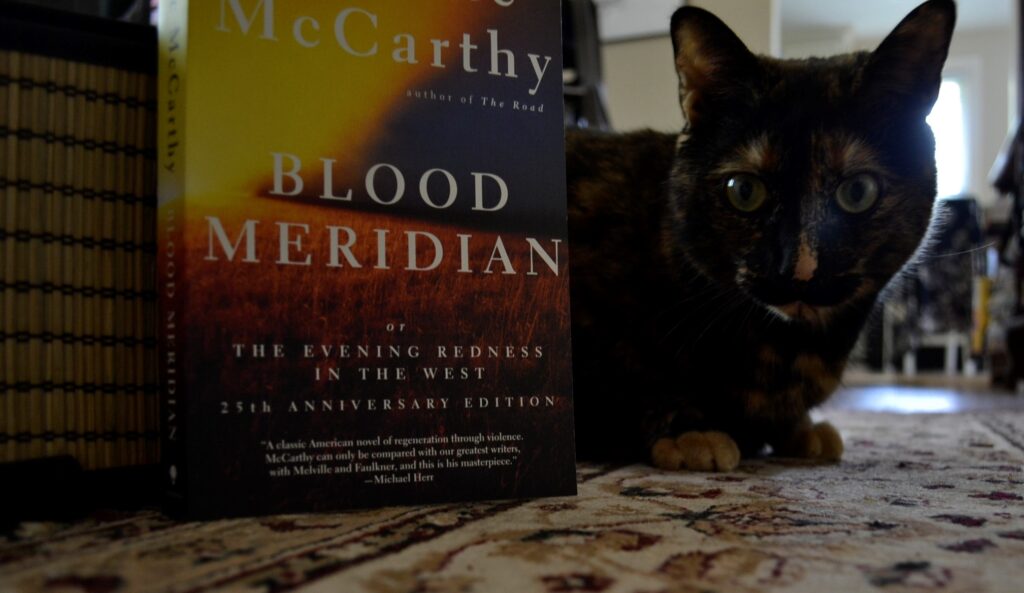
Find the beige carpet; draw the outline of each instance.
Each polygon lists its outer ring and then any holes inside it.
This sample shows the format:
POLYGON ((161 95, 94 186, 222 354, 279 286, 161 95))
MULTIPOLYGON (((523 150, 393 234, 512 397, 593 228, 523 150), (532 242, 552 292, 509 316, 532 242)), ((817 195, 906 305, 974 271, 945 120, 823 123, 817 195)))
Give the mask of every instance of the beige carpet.
POLYGON ((154 513, 102 516, 76 525, 26 524, 0 544, 0 591, 302 591, 400 593, 457 592, 758 592, 763 591, 1024 592, 1024 413, 914 416, 831 412, 827 414, 847 440, 847 457, 837 466, 813 466, 778 460, 747 461, 733 474, 673 474, 638 466, 615 468, 581 465, 578 498, 401 508, 317 516, 294 516, 177 525, 154 513))

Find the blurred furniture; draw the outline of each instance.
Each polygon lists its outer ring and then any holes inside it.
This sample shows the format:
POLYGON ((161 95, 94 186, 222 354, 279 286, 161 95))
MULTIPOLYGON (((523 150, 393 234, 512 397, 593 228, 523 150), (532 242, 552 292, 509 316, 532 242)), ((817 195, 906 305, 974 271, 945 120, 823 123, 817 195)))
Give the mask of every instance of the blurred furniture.
POLYGON ((975 199, 967 197, 937 201, 937 217, 942 226, 935 234, 929 250, 915 267, 913 276, 903 285, 901 293, 888 301, 884 311, 883 328, 887 365, 900 358, 903 373, 912 375, 924 366, 920 359, 922 352, 931 349, 943 350, 941 369, 951 375, 960 371, 971 375, 976 369, 972 357, 972 332, 975 320, 975 301, 984 295, 977 294, 982 285, 975 280, 984 276, 986 271, 985 252, 981 245, 980 210, 975 199))
POLYGON ((1014 390, 1020 380, 1024 380, 1024 223, 1024 152, 1024 127, 1019 123, 1008 137, 990 174, 990 180, 999 193, 1012 202, 1009 222, 1004 226, 998 247, 1000 264, 1006 268, 1012 278, 1012 302, 1008 320, 999 337, 1000 347, 993 355, 993 382, 1014 390))
POLYGON ((999 193, 1012 202, 1009 223, 1005 226, 999 245, 1000 263, 1012 272, 1013 295, 1012 316, 1003 331, 1002 341, 1005 349, 994 358, 993 381, 1014 389, 1024 378, 1024 0, 1018 0, 1018 62, 1017 123, 1011 130, 990 172, 990 181, 999 193))
POLYGON ((596 6, 592 0, 564 0, 562 5, 563 21, 563 70, 565 121, 567 127, 603 129, 610 128, 602 79, 601 58, 596 6))
POLYGON ((86 15, 142 24, 150 23, 150 10, 151 0, 12 0, 20 3, 86 15))
POLYGON ((1024 235, 1021 231, 1024 220, 1024 122, 1018 122, 1007 138, 990 173, 990 181, 999 193, 1011 200, 1013 204, 1010 210, 1010 224, 1006 225, 999 247, 1002 263, 1014 267, 1018 281, 1016 288, 1018 307, 1022 302, 1021 280, 1024 280, 1024 260, 1010 252, 1024 253, 1024 235))

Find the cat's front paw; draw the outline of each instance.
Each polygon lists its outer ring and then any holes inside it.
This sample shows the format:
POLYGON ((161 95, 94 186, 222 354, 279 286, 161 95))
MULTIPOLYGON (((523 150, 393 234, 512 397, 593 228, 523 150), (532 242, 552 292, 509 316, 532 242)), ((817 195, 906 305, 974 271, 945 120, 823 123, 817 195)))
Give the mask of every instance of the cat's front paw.
POLYGON ((776 454, 786 457, 793 457, 831 462, 836 462, 841 459, 844 449, 843 441, 838 431, 829 422, 820 422, 799 429, 787 440, 776 447, 776 454))
POLYGON ((736 468, 740 460, 740 450, 736 443, 728 434, 721 432, 686 432, 675 438, 660 438, 652 447, 651 452, 653 465, 662 469, 673 470, 685 469, 697 471, 729 471, 736 468))

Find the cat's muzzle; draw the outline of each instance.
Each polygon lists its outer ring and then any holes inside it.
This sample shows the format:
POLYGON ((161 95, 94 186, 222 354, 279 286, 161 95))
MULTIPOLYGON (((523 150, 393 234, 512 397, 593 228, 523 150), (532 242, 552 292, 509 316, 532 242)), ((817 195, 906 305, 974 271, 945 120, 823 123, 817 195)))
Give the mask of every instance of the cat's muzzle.
POLYGON ((765 279, 752 284, 750 291, 755 298, 770 306, 780 307, 799 302, 816 307, 827 307, 839 305, 854 296, 863 280, 857 275, 841 275, 829 277, 816 277, 808 281, 803 281, 778 277, 765 279))
POLYGON ((843 275, 826 278, 814 278, 809 281, 777 278, 765 280, 751 287, 751 294, 780 317, 789 320, 801 320, 813 323, 825 322, 831 311, 854 298, 862 282, 860 277, 852 275, 843 275))

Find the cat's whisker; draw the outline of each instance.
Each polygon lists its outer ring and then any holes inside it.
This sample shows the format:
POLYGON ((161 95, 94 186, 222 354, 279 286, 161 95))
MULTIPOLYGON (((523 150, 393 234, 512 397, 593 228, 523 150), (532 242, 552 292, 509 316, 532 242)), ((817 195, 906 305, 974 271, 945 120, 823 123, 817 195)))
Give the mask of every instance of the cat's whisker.
POLYGON ((701 289, 693 293, 688 293, 686 297, 675 301, 666 308, 655 315, 655 319, 660 319, 667 315, 700 298, 704 297, 718 287, 708 284, 701 289))
POLYGON ((690 317, 701 309, 717 302, 717 300, 725 296, 731 291, 736 289, 731 287, 718 285, 714 285, 701 292, 680 300, 671 308, 678 309, 680 305, 689 303, 700 298, 703 301, 695 308, 688 310, 686 317, 690 317))
MULTIPOLYGON (((709 298, 698 307, 690 311, 675 324, 669 331, 661 342, 662 345, 667 341, 670 336, 709 304, 718 303, 721 298, 725 297, 731 293, 738 293, 734 287, 720 286, 716 294, 709 298)), ((698 342, 697 340, 690 342, 684 340, 676 350, 674 359, 678 359, 687 347, 691 347, 698 342)), ((728 313, 730 309, 725 308, 724 312, 728 313)))
POLYGON ((666 333, 659 342, 659 345, 663 344, 669 340, 673 333, 683 326, 685 323, 710 305, 716 303, 720 298, 724 297, 731 291, 736 289, 729 287, 723 287, 719 286, 717 292, 706 299, 696 307, 689 310, 685 315, 678 319, 674 325, 666 333))
POLYGON ((920 261, 940 259, 943 258, 972 254, 977 252, 984 251, 996 245, 995 241, 980 246, 965 250, 954 252, 921 256, 920 261))
POLYGON ((747 313, 744 315, 743 320, 740 325, 741 327, 745 327, 753 312, 757 309, 758 305, 752 299, 748 299, 748 304, 747 313))
POLYGON ((668 309, 676 308, 681 303, 686 302, 712 291, 721 288, 718 284, 705 281, 699 278, 693 278, 681 283, 681 292, 685 295, 684 298, 672 302, 668 309), (701 286, 696 290, 686 290, 690 285, 699 283, 701 286))
POLYGON ((723 306, 721 311, 710 321, 704 329, 692 343, 696 346, 701 340, 714 325, 724 319, 729 318, 729 314, 731 313, 741 304, 747 299, 746 295, 739 291, 735 291, 729 301, 723 306))

